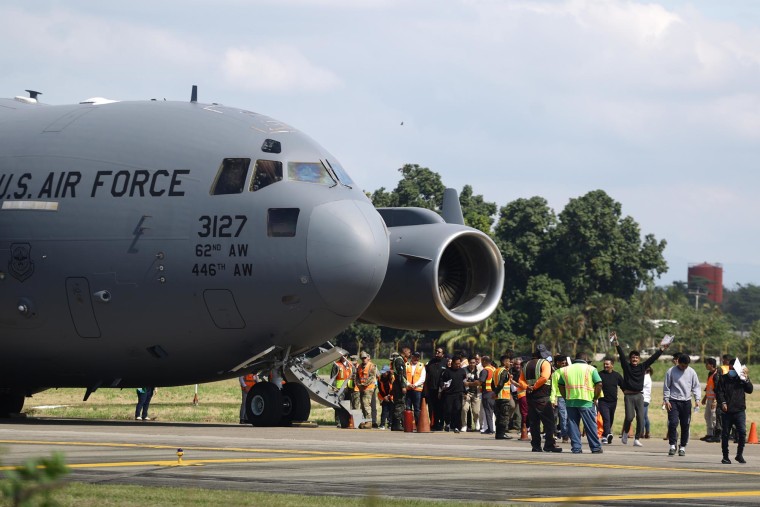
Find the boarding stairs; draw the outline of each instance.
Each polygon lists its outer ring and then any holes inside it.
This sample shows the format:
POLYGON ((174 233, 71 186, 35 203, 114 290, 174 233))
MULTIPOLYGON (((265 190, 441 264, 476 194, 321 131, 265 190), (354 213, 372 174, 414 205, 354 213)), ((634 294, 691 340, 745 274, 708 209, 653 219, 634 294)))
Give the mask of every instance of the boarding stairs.
POLYGON ((300 356, 291 358, 286 364, 283 369, 285 379, 290 382, 297 382, 303 385, 307 390, 311 399, 318 403, 338 410, 341 427, 359 428, 361 424, 370 421, 363 417, 362 411, 352 409, 350 400, 345 399, 347 381, 339 388, 334 387, 335 377, 327 379, 318 375, 318 370, 338 360, 347 353, 343 348, 329 345, 331 348, 319 347, 319 354, 313 357, 300 356))

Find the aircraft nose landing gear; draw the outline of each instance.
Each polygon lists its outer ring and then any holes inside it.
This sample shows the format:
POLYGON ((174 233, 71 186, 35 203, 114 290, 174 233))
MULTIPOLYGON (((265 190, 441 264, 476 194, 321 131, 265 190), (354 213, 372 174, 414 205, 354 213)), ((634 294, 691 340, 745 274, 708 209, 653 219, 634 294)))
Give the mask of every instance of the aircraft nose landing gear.
POLYGON ((306 388, 300 384, 292 382, 286 383, 280 390, 274 382, 258 382, 251 389, 246 398, 246 411, 247 421, 254 426, 264 427, 282 425, 289 425, 294 421, 308 421, 310 410, 310 399, 306 388))

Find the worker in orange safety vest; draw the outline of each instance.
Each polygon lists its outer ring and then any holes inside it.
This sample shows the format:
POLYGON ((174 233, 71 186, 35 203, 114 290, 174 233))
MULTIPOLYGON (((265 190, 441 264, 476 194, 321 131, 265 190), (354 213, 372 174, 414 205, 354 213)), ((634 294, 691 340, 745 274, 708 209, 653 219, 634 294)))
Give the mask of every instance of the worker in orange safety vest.
POLYGON ((256 383, 257 381, 257 376, 251 372, 247 374, 239 377, 239 381, 241 389, 242 398, 240 410, 240 424, 248 424, 246 413, 246 404, 247 394, 256 383))

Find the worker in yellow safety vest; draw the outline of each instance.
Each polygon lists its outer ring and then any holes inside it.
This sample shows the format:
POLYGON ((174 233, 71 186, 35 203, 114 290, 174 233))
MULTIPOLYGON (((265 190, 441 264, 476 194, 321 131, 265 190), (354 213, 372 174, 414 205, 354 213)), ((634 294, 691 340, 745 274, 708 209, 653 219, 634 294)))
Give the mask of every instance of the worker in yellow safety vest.
MULTIPOLYGON (((344 399, 350 400, 353 389, 349 387, 348 381, 353 378, 354 372, 353 364, 350 360, 348 354, 343 354, 339 360, 334 362, 330 373, 331 383, 338 392, 345 384, 344 399)), ((335 410, 335 421, 340 428, 338 410, 335 410)))
MULTIPOLYGON (((480 422, 481 428, 480 430, 481 434, 486 434, 490 435, 495 433, 494 422, 494 414, 495 398, 492 383, 496 369, 493 365, 490 356, 482 356, 481 361, 483 369, 480 373, 483 414, 483 418, 480 422)), ((514 403, 511 404, 514 408, 514 403)))
POLYGON ((567 411, 568 429, 571 445, 571 451, 576 454, 582 452, 582 446, 580 428, 580 421, 583 420, 587 440, 592 453, 598 454, 603 452, 601 441, 597 432, 596 413, 595 404, 602 392, 602 381, 597 369, 588 364, 588 355, 584 353, 578 353, 572 365, 561 368, 558 380, 560 393, 565 400, 567 411))
POLYGON ((511 364, 512 356, 505 354, 500 357, 501 365, 494 373, 492 383, 493 392, 495 396, 495 412, 496 416, 495 433, 495 439, 511 439, 512 437, 507 435, 507 431, 510 414, 510 403, 513 403, 511 393, 512 376, 511 373, 511 364))

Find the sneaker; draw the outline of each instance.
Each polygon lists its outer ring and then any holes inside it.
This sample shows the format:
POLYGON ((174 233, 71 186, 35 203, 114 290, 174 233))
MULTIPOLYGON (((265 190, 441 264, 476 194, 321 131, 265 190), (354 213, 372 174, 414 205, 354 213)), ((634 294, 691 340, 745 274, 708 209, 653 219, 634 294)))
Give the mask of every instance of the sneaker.
POLYGON ((461 432, 467 432, 468 430, 466 426, 461 428, 461 432))
POLYGON ((621 436, 621 442, 623 445, 627 445, 628 438, 628 434, 624 432, 621 436))
POLYGON ((546 447, 542 450, 545 452, 559 453, 563 452, 563 449, 560 447, 555 446, 553 447, 546 447))
POLYGON ((678 455, 681 456, 685 456, 686 454, 685 448, 684 447, 680 447, 678 451, 678 455))
POLYGON ((592 450, 592 454, 600 454, 604 452, 602 448, 598 448, 600 449, 592 450))
POLYGON ((731 464, 731 460, 727 457, 724 457, 721 462, 723 464, 731 464))
POLYGON ((610 434, 608 434, 606 438, 606 442, 607 444, 611 444, 613 440, 613 436, 610 432, 610 434))
POLYGON ((377 428, 380 430, 385 430, 386 428, 386 426, 385 425, 381 425, 377 428))
POLYGON ((742 455, 737 455, 736 457, 735 455, 735 459, 738 463, 745 464, 746 464, 746 460, 744 459, 742 455))
POLYGON ((674 456, 676 454, 676 450, 675 446, 671 446, 668 453, 669 456, 674 456))
POLYGON ((634 439, 633 447, 643 447, 643 445, 640 441, 639 439, 634 439))
POLYGON ((152 418, 148 417, 144 417, 143 420, 145 421, 149 421, 153 420, 152 418))
POLYGON ((142 420, 142 417, 138 417, 140 416, 136 417, 135 416, 135 420, 142 420))
POLYGON ((461 432, 460 431, 458 428, 454 428, 453 431, 453 433, 457 434, 461 432))

